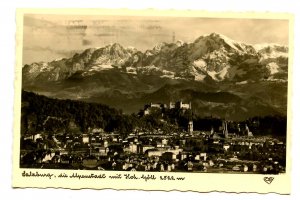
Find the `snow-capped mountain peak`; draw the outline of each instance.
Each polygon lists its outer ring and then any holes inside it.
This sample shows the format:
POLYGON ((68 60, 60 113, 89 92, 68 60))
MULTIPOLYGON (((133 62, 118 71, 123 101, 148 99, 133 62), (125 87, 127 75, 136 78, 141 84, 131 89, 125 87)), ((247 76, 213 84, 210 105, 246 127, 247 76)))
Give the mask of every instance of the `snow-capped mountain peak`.
POLYGON ((288 56, 288 47, 284 45, 281 45, 273 43, 267 44, 269 43, 262 43, 264 44, 259 44, 253 45, 257 52, 261 54, 262 56, 262 60, 275 59, 280 57, 285 58, 289 57, 288 56))
POLYGON ((198 81, 204 81, 207 76, 216 81, 235 81, 239 82, 251 79, 257 79, 275 77, 280 73, 280 78, 286 79, 288 47, 271 44, 258 45, 254 46, 240 42, 235 41, 224 35, 215 33, 198 37, 193 43, 186 43, 180 40, 174 43, 160 42, 151 49, 147 50, 143 53, 132 47, 124 47, 118 43, 114 43, 98 48, 93 48, 87 49, 80 54, 76 53, 73 57, 42 64, 35 63, 25 66, 23 72, 26 81, 27 76, 30 81, 40 76, 43 79, 55 81, 67 78, 79 71, 87 72, 86 74, 100 73, 109 70, 118 70, 126 73, 158 76, 172 78, 186 79, 191 80, 191 77, 198 81), (263 74, 268 70, 270 74, 263 74))
POLYGON ((218 37, 224 40, 225 43, 229 45, 229 46, 237 51, 238 51, 242 50, 237 47, 241 47, 241 43, 238 42, 233 40, 226 36, 221 34, 216 33, 212 33, 210 36, 214 37, 218 37))

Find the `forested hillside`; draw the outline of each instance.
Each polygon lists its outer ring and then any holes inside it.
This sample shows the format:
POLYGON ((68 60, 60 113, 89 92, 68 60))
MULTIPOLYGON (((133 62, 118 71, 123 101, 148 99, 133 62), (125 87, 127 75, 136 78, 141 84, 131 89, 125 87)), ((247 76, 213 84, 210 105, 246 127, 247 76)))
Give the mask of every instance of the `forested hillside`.
MULTIPOLYGON (((181 131, 186 130, 189 120, 192 120, 194 124, 194 130, 205 131, 210 131, 213 127, 215 131, 219 131, 224 119, 217 118, 212 116, 204 118, 196 115, 192 110, 160 109, 155 109, 148 115, 142 115, 143 112, 137 113, 133 113, 129 115, 125 114, 120 110, 114 109, 102 104, 90 103, 80 101, 53 99, 30 92, 22 91, 21 130, 21 134, 29 134, 37 132, 59 133, 59 132, 75 134, 87 133, 90 128, 101 128, 105 131, 109 132, 116 131, 125 136, 136 130, 149 131, 151 132, 161 130, 166 133, 181 131)), ((238 126, 242 127, 246 124, 255 135, 269 135, 286 136, 286 116, 274 116, 254 117, 244 121, 229 121, 229 130, 234 133, 243 134, 238 126)))

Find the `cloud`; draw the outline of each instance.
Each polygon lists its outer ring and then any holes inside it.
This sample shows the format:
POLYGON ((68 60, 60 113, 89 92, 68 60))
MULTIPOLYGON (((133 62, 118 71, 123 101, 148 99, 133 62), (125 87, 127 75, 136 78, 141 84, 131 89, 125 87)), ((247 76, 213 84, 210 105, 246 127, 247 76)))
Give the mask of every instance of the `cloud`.
POLYGON ((54 49, 50 47, 30 46, 32 47, 24 47, 23 50, 23 65, 28 64, 30 64, 36 62, 47 62, 60 58, 67 58, 71 57, 76 53, 82 52, 82 49, 70 49, 66 50, 60 49, 54 49))
POLYGON ((109 33, 96 33, 93 35, 100 37, 111 37, 115 36, 115 34, 109 33))
POLYGON ((276 43, 288 45, 288 20, 259 19, 236 19, 222 18, 180 17, 160 17, 146 16, 142 17, 132 16, 109 16, 53 15, 29 15, 24 17, 24 49, 27 61, 33 61, 42 59, 38 52, 45 57, 46 61, 55 56, 65 56, 69 52, 75 50, 83 50, 89 47, 102 47, 112 43, 119 43, 124 46, 133 46, 142 51, 153 48, 157 43, 164 42, 172 42, 173 31, 175 35, 175 40, 182 40, 188 42, 192 42, 201 35, 215 32, 223 34, 233 39, 241 42, 253 44, 262 43, 276 43))
POLYGON ((29 47, 24 47, 23 50, 30 51, 46 51, 52 53, 59 54, 63 56, 64 55, 69 55, 71 51, 72 52, 76 52, 74 51, 78 52, 78 50, 69 50, 71 49, 66 50, 58 49, 54 49, 48 46, 46 47, 36 46, 33 46, 29 47))

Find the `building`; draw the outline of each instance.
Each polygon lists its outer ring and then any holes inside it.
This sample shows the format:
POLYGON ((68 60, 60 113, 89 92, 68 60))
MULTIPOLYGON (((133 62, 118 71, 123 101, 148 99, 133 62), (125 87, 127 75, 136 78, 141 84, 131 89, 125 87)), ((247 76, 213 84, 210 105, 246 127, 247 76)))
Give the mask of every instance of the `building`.
POLYGON ((129 151, 132 153, 137 153, 138 152, 138 148, 137 144, 131 143, 129 145, 129 151))
POLYGON ((248 137, 253 137, 253 135, 248 126, 247 127, 247 123, 245 126, 245 130, 248 137))
POLYGON ((228 144, 224 144, 223 147, 224 150, 227 151, 228 151, 228 150, 230 147, 230 145, 228 144))
POLYGON ((159 108, 163 107, 163 104, 157 103, 150 103, 149 107, 150 106, 152 108, 159 108))
POLYGON ((183 103, 182 101, 178 101, 176 102, 170 102, 168 107, 166 104, 158 103, 153 103, 147 104, 144 106, 143 115, 148 115, 155 110, 159 109, 160 110, 167 109, 165 108, 172 109, 178 109, 187 110, 191 109, 191 102, 187 103, 183 103))
POLYGON ((107 147, 100 147, 98 148, 99 156, 107 156, 108 152, 109 152, 109 148, 107 147))
POLYGON ((89 135, 87 134, 83 134, 82 137, 82 141, 84 144, 89 143, 89 135))
POLYGON ((228 138, 228 126, 227 121, 223 121, 222 125, 223 129, 223 136, 226 138, 228 138))
POLYGON ((174 102, 170 102, 169 105, 169 109, 174 109, 175 107, 175 103, 174 102))
POLYGON ((151 145, 140 145, 138 151, 138 152, 142 154, 143 152, 144 154, 147 150, 151 149, 155 149, 155 147, 151 145))
POLYGON ((188 126, 188 131, 189 133, 193 133, 193 121, 189 121, 188 126))
POLYGON ((164 140, 163 138, 161 142, 162 144, 163 145, 167 145, 168 144, 168 140, 164 138, 164 140))
POLYGON ((178 102, 173 103, 175 102, 170 102, 169 105, 169 109, 174 109, 172 108, 181 109, 191 109, 191 102, 187 103, 183 103, 182 101, 176 101, 178 102))
POLYGON ((200 153, 199 157, 200 155, 200 160, 206 161, 207 157, 207 153, 200 153))
POLYGON ((165 104, 159 103, 151 103, 146 105, 145 104, 143 114, 146 115, 151 114, 151 112, 158 109, 161 110, 167 107, 165 104))
POLYGON ((164 152, 164 151, 156 149, 149 149, 148 151, 147 149, 145 153, 149 156, 148 157, 156 156, 157 157, 161 157, 164 152))

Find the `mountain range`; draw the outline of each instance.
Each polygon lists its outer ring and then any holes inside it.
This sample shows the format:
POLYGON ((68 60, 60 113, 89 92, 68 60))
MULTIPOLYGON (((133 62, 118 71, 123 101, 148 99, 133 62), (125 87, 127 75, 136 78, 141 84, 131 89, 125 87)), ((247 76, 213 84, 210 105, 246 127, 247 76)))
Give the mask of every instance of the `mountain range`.
POLYGON ((22 70, 22 89, 51 97, 63 99, 73 99, 91 102, 103 103, 122 110, 127 113, 136 112, 143 107, 145 103, 156 102, 167 103, 178 100, 192 102, 193 111, 199 115, 222 117, 235 120, 256 116, 271 115, 286 115, 287 111, 288 56, 288 47, 275 44, 252 45, 235 41, 221 34, 214 33, 198 37, 194 42, 188 43, 181 41, 170 43, 165 42, 157 44, 151 49, 142 52, 133 47, 124 47, 117 43, 98 48, 90 48, 69 58, 60 59, 49 62, 26 64, 22 70))

